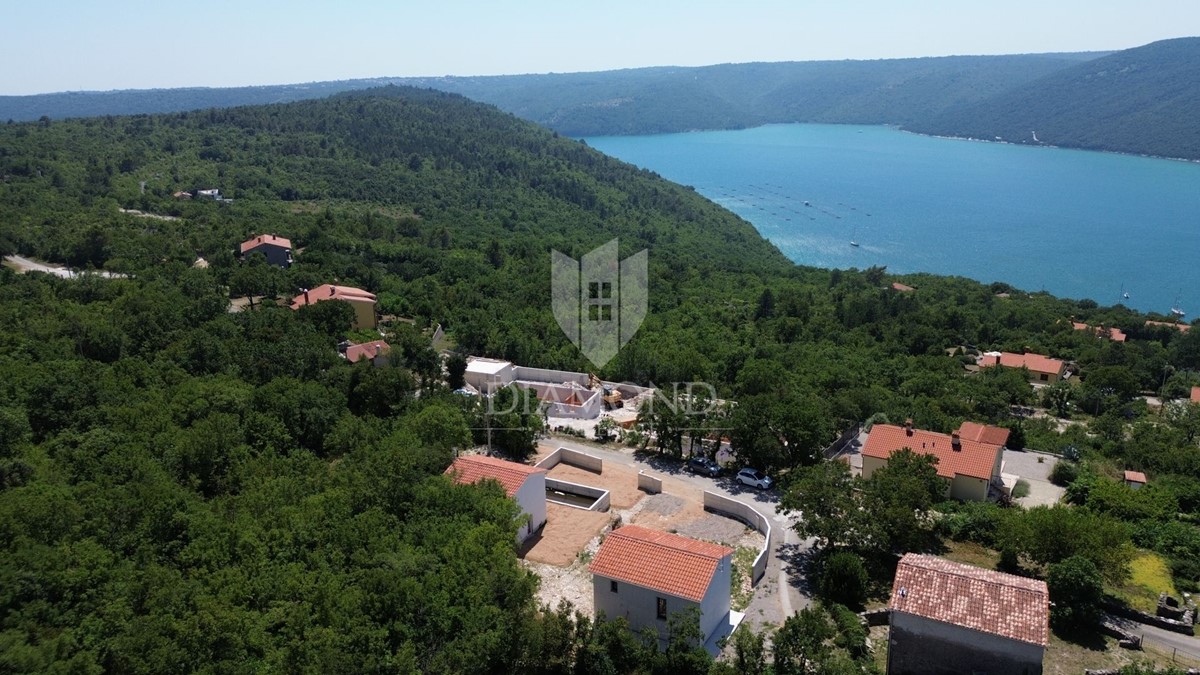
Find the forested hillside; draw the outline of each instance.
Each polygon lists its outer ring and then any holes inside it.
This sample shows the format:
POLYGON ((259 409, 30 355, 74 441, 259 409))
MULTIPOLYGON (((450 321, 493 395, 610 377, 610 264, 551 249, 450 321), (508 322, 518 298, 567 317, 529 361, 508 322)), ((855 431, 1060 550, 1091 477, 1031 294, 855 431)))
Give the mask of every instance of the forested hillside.
POLYGON ((765 123, 798 121, 877 124, 902 124, 925 119, 959 105, 974 102, 1050 74, 1098 54, 1044 54, 879 60, 728 64, 700 67, 661 67, 587 73, 477 77, 394 78, 259 87, 66 93, 0 97, 0 120, 33 121, 44 115, 53 118, 175 111, 299 100, 384 84, 396 84, 436 88, 491 104, 571 136, 638 134, 749 127, 765 123))
POLYGON ((908 128, 919 132, 991 139, 997 135, 1011 141, 1194 159, 1200 158, 1200 38, 1183 38, 1158 42, 1082 63, 1001 93, 924 119, 911 121, 908 128))
MULTIPOLYGON (((549 314, 550 249, 576 256, 619 236, 622 256, 649 249, 651 311, 636 337, 602 372, 608 379, 647 382, 704 381, 739 404, 727 419, 651 421, 661 425, 705 424, 734 436, 739 460, 776 471, 809 463, 838 430, 879 413, 945 432, 967 418, 1019 426, 1008 411, 1032 396, 1020 373, 991 371, 966 378, 956 345, 1039 350, 1076 361, 1086 380, 1072 395, 1095 419, 1119 426, 1127 413, 1150 430, 1132 444, 1122 433, 1069 438, 1090 456, 1194 482, 1198 465, 1194 433, 1144 417, 1131 398, 1141 389, 1186 390, 1200 364, 1200 332, 1146 327, 1136 313, 959 279, 912 276, 913 293, 894 292, 885 270, 819 270, 794 267, 746 223, 690 191, 485 105, 450 94, 394 88, 307 102, 189 113, 11 124, 0 127, 0 250, 131 276, 67 280, 0 269, 0 666, 6 673, 58 670, 140 672, 279 670, 317 672, 705 672, 709 661, 680 644, 660 655, 616 622, 596 625, 536 607, 535 583, 514 555, 513 506, 498 489, 453 486, 440 473, 483 423, 474 400, 451 393, 423 328, 439 322, 460 350, 546 367, 588 368, 549 314), (293 311, 271 300, 334 281, 378 293, 381 312, 414 320, 394 323, 390 366, 349 365, 336 356, 349 319, 336 302, 293 311), (263 231, 291 238, 297 262, 286 271, 234 258, 237 243, 263 231), (1070 328, 1070 317, 1128 328, 1133 340, 1119 345, 1070 328), (231 201, 177 200, 173 192, 216 187, 231 201), (230 295, 266 296, 253 311, 227 312, 230 295)), ((1196 550, 1183 535, 1161 545, 1183 558, 1196 550)), ((1054 432, 1029 428, 1047 446, 1061 443, 1054 432)))

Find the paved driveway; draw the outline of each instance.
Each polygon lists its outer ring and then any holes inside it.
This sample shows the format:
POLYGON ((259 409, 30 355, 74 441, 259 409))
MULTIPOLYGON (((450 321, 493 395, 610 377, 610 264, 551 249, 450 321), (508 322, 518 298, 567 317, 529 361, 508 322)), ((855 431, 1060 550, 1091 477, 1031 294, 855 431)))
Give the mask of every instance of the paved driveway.
POLYGON ((1036 452, 1005 449, 1003 459, 1003 473, 1014 474, 1030 483, 1030 493, 1025 497, 1015 500, 1017 504, 1027 507, 1042 505, 1052 505, 1058 502, 1065 492, 1064 488, 1055 485, 1049 481, 1049 475, 1059 460, 1057 456, 1036 452))

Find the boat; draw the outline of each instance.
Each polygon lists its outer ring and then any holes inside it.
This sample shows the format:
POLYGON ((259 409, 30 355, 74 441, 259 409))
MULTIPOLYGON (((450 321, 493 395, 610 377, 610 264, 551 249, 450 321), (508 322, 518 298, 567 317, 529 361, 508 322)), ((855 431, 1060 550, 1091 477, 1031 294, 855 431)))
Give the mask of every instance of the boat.
POLYGON ((852 233, 852 238, 849 243, 853 247, 859 247, 860 245, 856 238, 857 227, 855 227, 852 233))
POLYGON ((1183 318, 1186 314, 1186 312, 1180 308, 1179 296, 1178 294, 1170 310, 1171 314, 1178 318, 1183 318))
POLYGON ((861 245, 856 241, 852 240, 849 242, 852 247, 858 247, 861 245))

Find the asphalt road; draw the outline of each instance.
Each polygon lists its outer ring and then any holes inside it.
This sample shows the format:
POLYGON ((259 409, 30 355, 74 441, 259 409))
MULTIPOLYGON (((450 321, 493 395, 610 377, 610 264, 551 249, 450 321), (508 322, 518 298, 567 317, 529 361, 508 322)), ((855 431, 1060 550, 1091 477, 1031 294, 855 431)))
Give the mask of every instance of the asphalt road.
POLYGON ((811 541, 801 541, 791 528, 795 521, 794 516, 784 516, 775 511, 780 497, 774 489, 763 491, 742 485, 730 475, 714 479, 688 472, 680 462, 664 457, 650 456, 644 461, 634 456, 632 450, 612 445, 599 445, 574 438, 553 436, 548 442, 558 447, 567 447, 627 466, 684 482, 700 490, 707 490, 749 505, 771 521, 772 533, 771 542, 772 552, 763 578, 755 588, 753 598, 746 610, 747 620, 757 626, 768 624, 777 626, 794 612, 808 606, 812 599, 805 586, 806 580, 799 571, 804 558, 811 549, 811 541))

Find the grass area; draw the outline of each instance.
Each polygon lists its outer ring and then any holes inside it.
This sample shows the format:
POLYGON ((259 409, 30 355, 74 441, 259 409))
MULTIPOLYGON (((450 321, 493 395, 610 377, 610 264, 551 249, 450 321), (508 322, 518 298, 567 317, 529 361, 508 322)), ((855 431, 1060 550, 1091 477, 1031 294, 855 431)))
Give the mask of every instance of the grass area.
POLYGON ((1020 479, 1015 484, 1012 491, 1012 498, 1017 499, 1028 496, 1030 492, 1030 485, 1028 481, 1024 479, 1020 479))
POLYGON ((1043 664, 1043 675, 1077 675, 1087 669, 1117 669, 1134 663, 1161 667, 1174 665, 1169 654, 1164 655, 1153 651, 1140 651, 1126 650, 1118 647, 1115 639, 1097 635, 1094 641, 1086 644, 1065 640, 1052 632, 1045 653, 1043 664))
POLYGON ((1000 560, 1000 553, 973 542, 946 541, 947 550, 940 556, 950 560, 991 570, 995 570, 1000 560))
POLYGON ((752 577, 754 561, 759 552, 752 547, 737 547, 733 557, 733 568, 731 578, 731 608, 736 611, 743 611, 750 603, 753 593, 752 577))
POLYGON ((1155 553, 1142 551, 1131 563, 1131 576, 1128 582, 1119 587, 1110 589, 1114 594, 1134 608, 1151 613, 1155 611, 1159 594, 1164 591, 1171 595, 1179 596, 1173 584, 1171 572, 1166 560, 1155 553))

